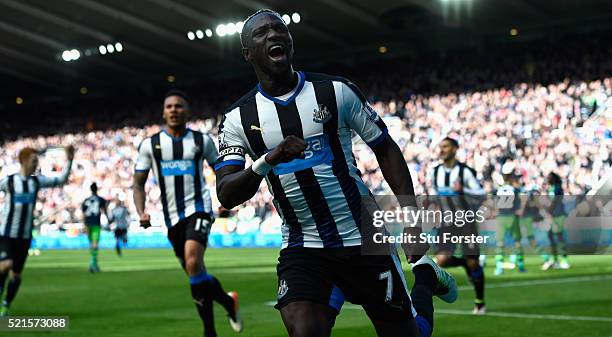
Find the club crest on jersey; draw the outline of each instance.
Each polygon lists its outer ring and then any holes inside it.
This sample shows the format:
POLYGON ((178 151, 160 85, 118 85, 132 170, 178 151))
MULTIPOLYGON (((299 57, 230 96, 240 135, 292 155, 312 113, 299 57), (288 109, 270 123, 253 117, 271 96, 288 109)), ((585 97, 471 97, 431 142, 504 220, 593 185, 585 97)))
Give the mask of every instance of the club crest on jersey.
POLYGON ((286 292, 287 294, 289 288, 288 287, 286 280, 281 280, 279 284, 278 293, 278 294, 277 298, 279 299, 286 295, 286 292))
POLYGON ((318 108, 313 109, 313 121, 317 123, 324 123, 330 120, 332 116, 331 112, 328 109, 325 105, 319 103, 318 108))

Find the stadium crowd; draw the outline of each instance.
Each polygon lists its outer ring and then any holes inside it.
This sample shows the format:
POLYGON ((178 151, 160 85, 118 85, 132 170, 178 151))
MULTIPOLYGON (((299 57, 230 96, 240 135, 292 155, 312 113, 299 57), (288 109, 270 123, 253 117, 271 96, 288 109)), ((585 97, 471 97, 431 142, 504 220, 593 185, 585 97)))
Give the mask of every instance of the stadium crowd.
MULTIPOLYGON (((611 54, 607 46, 594 47, 588 40, 589 53, 582 52, 579 59, 564 49, 552 56, 537 48, 523 60, 502 60, 497 68, 485 70, 487 65, 474 69, 475 61, 460 65, 455 61, 439 67, 437 72, 416 72, 417 64, 382 76, 378 70, 354 79, 367 93, 374 108, 385 120, 393 137, 398 142, 415 177, 417 194, 425 194, 426 174, 437 161, 437 144, 445 136, 456 138, 460 143, 459 159, 474 167, 487 192, 492 192, 501 181, 500 170, 505 161, 515 161, 524 184, 542 186, 546 175, 553 170, 563 178, 566 194, 582 195, 612 166, 612 141, 610 119, 612 103, 612 59, 601 56, 611 54), (537 61, 526 62, 529 55, 539 57, 537 61), (444 87, 432 88, 431 83, 444 83, 444 87)), ((100 196, 110 200, 125 199, 136 219, 131 190, 133 168, 138 146, 142 139, 160 130, 161 125, 151 124, 144 126, 128 126, 47 136, 25 137, 5 142, 0 149, 0 177, 18 171, 16 160, 18 151, 27 146, 44 149, 64 144, 74 144, 77 150, 70 182, 65 187, 41 191, 37 211, 40 222, 63 224, 81 221, 80 204, 89 194, 89 184, 97 182, 100 196)), ((213 209, 219 209, 217 217, 233 216, 243 228, 224 221, 215 229, 222 232, 259 230, 261 221, 274 215, 270 194, 264 186, 254 198, 232 213, 220 209, 215 193, 215 176, 211 168, 205 167, 205 177, 213 196, 213 209)), ((388 190, 372 152, 355 137, 355 155, 364 180, 375 193, 384 193, 388 190)), ((147 208, 157 215, 157 224, 161 226, 159 190, 148 185, 147 208)), ((216 118, 192 121, 191 128, 207 132, 216 140, 216 118)), ((41 161, 44 175, 61 170, 55 163, 54 152, 50 151, 41 161)), ((201 116, 204 98, 197 97, 195 111, 201 116)), ((159 121, 157 113, 146 114, 149 123, 159 121)), ((265 231, 274 231, 277 225, 263 222, 265 231)), ((383 72, 390 66, 380 65, 383 72)))

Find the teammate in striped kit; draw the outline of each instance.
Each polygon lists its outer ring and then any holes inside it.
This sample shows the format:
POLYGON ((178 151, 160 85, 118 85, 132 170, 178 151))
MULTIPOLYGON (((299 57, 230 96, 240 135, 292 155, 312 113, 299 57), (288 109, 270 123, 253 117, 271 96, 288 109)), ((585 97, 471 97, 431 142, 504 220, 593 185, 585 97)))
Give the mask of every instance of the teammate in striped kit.
POLYGON ((68 179, 74 156, 74 148, 70 146, 65 149, 68 161, 60 175, 56 177, 50 177, 34 174, 38 166, 38 152, 31 148, 25 148, 20 151, 18 158, 21 167, 19 174, 14 174, 0 180, 0 191, 5 192, 5 201, 0 220, 0 298, 2 297, 4 286, 10 270, 11 277, 8 282, 6 298, 2 302, 0 310, 0 316, 7 316, 10 304, 14 299, 21 283, 21 275, 28 255, 28 251, 31 243, 34 212, 38 191, 42 188, 56 187, 64 184, 68 179))
POLYGON ((107 211, 107 201, 97 194, 98 188, 96 183, 91 183, 90 188, 92 195, 85 199, 82 204, 81 209, 83 216, 83 221, 85 229, 90 245, 90 255, 89 272, 94 273, 101 272, 98 263, 98 248, 101 232, 101 216, 103 212, 110 224, 110 218, 107 211))
MULTIPOLYGON (((440 158, 443 162, 436 166, 429 174, 430 190, 431 194, 439 196, 437 199, 441 207, 446 210, 467 209, 471 207, 467 201, 467 196, 484 196, 485 192, 476 179, 476 173, 473 169, 456 159, 456 155, 459 145, 455 139, 446 136, 439 144, 440 158)), ((455 255, 456 244, 442 242, 437 246, 436 257, 437 263, 443 267, 453 267, 460 266, 464 268, 475 289, 475 304, 473 310, 473 314, 485 314, 486 310, 484 298, 485 278, 483 269, 479 263, 479 247, 472 244, 462 244, 462 256, 455 255)), ((460 227, 451 224, 447 226, 443 225, 437 230, 441 239, 446 231, 458 236, 478 234, 477 225, 473 223, 460 227)))
POLYGON ((424 255, 413 267, 416 282, 412 292, 413 309, 397 254, 362 255, 361 246, 370 228, 362 226, 361 197, 372 198, 361 178, 352 153, 351 134, 354 130, 374 151, 386 179, 396 195, 415 195, 406 164, 399 148, 389 136, 385 125, 353 83, 342 78, 313 73, 295 72, 292 67, 293 41, 287 27, 278 13, 264 9, 246 19, 241 35, 244 58, 252 65, 259 80, 258 85, 226 111, 219 129, 219 157, 216 166, 218 199, 227 208, 233 208, 254 196, 264 176, 274 196, 274 203, 283 219, 283 243, 277 268, 279 283, 277 307, 290 336, 329 336, 344 299, 363 306, 380 336, 430 336, 433 323, 432 295, 436 294, 451 302, 456 299, 456 287, 451 276, 424 255), (246 153, 256 162, 245 170, 246 153))
POLYGON ((189 276, 193 300, 204 325, 204 336, 209 337, 216 336, 213 314, 213 300, 219 302, 227 311, 232 328, 238 332, 242 330, 242 323, 238 311, 238 298, 235 292, 226 294, 218 280, 206 271, 203 258, 207 243, 209 231, 213 221, 210 193, 205 184, 203 176, 203 159, 211 165, 215 162, 218 154, 212 139, 198 131, 189 130, 186 126, 190 113, 187 97, 183 92, 174 90, 166 94, 163 108, 164 130, 144 140, 139 147, 139 153, 135 169, 134 182, 134 201, 140 217, 141 225, 146 228, 150 226, 150 216, 145 209, 146 196, 144 188, 149 171, 153 169, 161 194, 164 221, 168 229, 168 237, 183 268, 189 276))

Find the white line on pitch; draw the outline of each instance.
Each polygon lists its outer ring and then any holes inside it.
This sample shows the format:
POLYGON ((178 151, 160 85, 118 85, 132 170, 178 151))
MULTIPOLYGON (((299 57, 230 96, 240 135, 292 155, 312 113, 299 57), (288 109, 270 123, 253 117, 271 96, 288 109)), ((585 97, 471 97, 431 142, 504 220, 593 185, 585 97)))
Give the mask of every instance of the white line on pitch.
MULTIPOLYGON (((612 279, 612 275, 597 275, 595 276, 569 277, 565 278, 542 279, 538 280, 516 281, 512 282, 496 283, 490 283, 486 285, 486 289, 518 287, 540 285, 559 284, 563 283, 584 282, 610 280, 612 279)), ((472 290, 474 286, 468 285, 458 287, 458 290, 472 290)))
MULTIPOLYGON (((498 312, 487 312, 484 316, 520 318, 537 319, 554 320, 577 321, 587 321, 608 322, 612 322, 612 317, 602 317, 584 316, 562 315, 536 314, 520 313, 498 312)), ((439 309, 434 311, 439 314, 462 315, 467 315, 471 316, 473 315, 471 311, 458 310, 444 309, 439 309)))
MULTIPOLYGON (((537 314, 519 313, 497 312, 488 312, 483 316, 514 318, 542 319, 551 320, 581 321, 612 322, 612 317, 604 317, 582 316, 559 315, 537 314)), ((453 315, 466 315, 473 316, 471 311, 444 309, 436 309, 434 313, 453 315)), ((361 306, 348 303, 348 304, 343 305, 342 309, 347 310, 362 310, 361 306)), ((273 306, 277 303, 274 300, 263 303, 268 306, 273 306)))

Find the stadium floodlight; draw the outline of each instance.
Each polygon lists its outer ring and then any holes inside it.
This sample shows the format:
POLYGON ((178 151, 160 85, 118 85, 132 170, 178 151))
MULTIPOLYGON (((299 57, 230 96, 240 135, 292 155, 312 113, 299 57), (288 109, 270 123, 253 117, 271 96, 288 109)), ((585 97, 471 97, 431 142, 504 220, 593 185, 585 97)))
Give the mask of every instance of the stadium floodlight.
POLYGON ((242 21, 240 21, 236 23, 236 29, 237 33, 241 33, 244 25, 244 22, 242 21))
POLYGON ((117 52, 121 52, 123 51, 123 47, 121 43, 120 42, 116 42, 118 43, 115 43, 115 49, 117 52))
POLYGON ((109 53, 113 53, 114 51, 115 50, 113 45, 112 44, 108 44, 106 47, 106 48, 108 52, 109 53))
POLYGON ((195 39, 195 35, 194 32, 190 31, 187 33, 187 37, 189 40, 193 40, 195 39))
POLYGON ((292 14, 291 18, 294 23, 299 23, 301 21, 301 17, 299 13, 298 14, 297 12, 292 14))
POLYGON ((200 39, 202 39, 204 36, 204 32, 201 30, 197 30, 195 33, 197 38, 200 39))
POLYGON ((208 37, 212 37, 213 33, 211 29, 206 29, 205 31, 205 35, 208 37))
POLYGON ((215 32, 216 30, 216 34, 221 37, 225 36, 227 33, 226 25, 225 24, 221 24, 217 26, 215 32))
POLYGON ((100 45, 98 49, 99 49, 100 54, 105 55, 107 52, 106 46, 102 45, 100 45))
POLYGON ((70 51, 66 50, 62 52, 62 59, 66 62, 68 62, 72 60, 72 56, 70 51))
POLYGON ((237 32, 236 25, 235 23, 228 23, 226 26, 226 31, 227 35, 233 35, 237 32))
POLYGON ((73 60, 77 60, 79 59, 81 54, 80 53, 77 49, 72 49, 70 52, 72 61, 73 60))
POLYGON ((284 14, 283 16, 282 14, 282 18, 286 25, 289 25, 291 22, 291 18, 288 14, 284 14))

